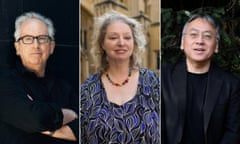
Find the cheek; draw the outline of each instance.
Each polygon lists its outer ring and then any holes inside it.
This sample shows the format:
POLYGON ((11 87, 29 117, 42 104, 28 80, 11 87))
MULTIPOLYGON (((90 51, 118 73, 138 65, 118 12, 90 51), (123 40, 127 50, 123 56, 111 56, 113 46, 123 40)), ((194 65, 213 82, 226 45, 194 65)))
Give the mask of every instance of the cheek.
POLYGON ((136 47, 138 46, 133 43, 129 46, 132 51, 133 51, 135 47, 136 47))
POLYGON ((135 45, 133 41, 131 42, 130 43, 131 47, 135 47, 133 46, 135 45))
POLYGON ((23 48, 19 48, 18 50, 18 54, 23 56, 28 54, 28 51, 27 50, 23 48))
POLYGON ((48 49, 43 49, 42 52, 44 57, 49 57, 50 56, 52 51, 51 52, 51 48, 46 48, 48 49))
POLYGON ((26 60, 30 59, 30 56, 28 52, 22 49, 19 49, 18 56, 21 57, 22 60, 26 60))
POLYGON ((133 41, 129 41, 127 44, 130 49, 134 49, 135 45, 136 46, 138 45, 133 42, 133 41))
POLYGON ((51 54, 53 50, 50 46, 45 50, 50 54, 51 54))
POLYGON ((181 47, 182 49, 186 49, 187 48, 189 44, 188 45, 189 42, 185 40, 185 39, 184 37, 181 41, 181 47))
POLYGON ((217 47, 216 48, 216 44, 209 44, 209 51, 213 52, 212 51, 214 52, 215 51, 217 47))
POLYGON ((194 42, 193 42, 189 40, 190 41, 184 41, 183 44, 184 47, 188 47, 194 44, 194 42))
POLYGON ((105 50, 112 49, 110 48, 114 45, 113 42, 107 40, 106 39, 102 45, 102 48, 105 50))

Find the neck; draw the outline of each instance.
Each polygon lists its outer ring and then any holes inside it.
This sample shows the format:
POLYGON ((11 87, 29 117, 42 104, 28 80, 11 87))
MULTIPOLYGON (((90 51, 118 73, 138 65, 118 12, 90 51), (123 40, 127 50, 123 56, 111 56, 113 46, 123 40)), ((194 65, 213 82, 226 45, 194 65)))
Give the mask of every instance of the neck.
POLYGON ((193 73, 199 74, 208 72, 210 65, 210 61, 204 62, 195 62, 188 60, 186 61, 187 65, 187 71, 193 73))
POLYGON ((106 77, 109 82, 113 85, 119 87, 121 87, 128 83, 132 73, 131 69, 128 68, 130 67, 117 67, 117 69, 114 69, 114 67, 109 67, 109 69, 107 73, 106 72, 106 77), (123 77, 126 77, 124 80, 123 81, 123 77), (110 78, 110 75, 112 75, 112 78, 110 78), (127 72, 127 76, 126 75, 126 70, 127 72))
POLYGON ((28 70, 34 72, 35 73, 37 77, 44 77, 45 75, 45 66, 35 66, 33 67, 25 66, 28 70))
POLYGON ((121 76, 119 77, 123 76, 128 75, 129 71, 129 62, 127 63, 110 63, 109 61, 109 66, 108 73, 109 73, 113 76, 117 76, 115 77, 121 76))
POLYGON ((39 71, 37 72, 34 73, 38 76, 36 77, 44 77, 45 75, 45 71, 39 71))

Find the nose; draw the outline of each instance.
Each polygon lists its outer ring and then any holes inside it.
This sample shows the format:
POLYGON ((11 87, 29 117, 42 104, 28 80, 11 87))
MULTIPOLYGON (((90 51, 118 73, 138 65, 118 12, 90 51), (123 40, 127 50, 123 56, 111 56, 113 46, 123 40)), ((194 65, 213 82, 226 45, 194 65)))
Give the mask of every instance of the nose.
POLYGON ((37 38, 33 39, 33 44, 34 48, 39 48, 39 44, 37 39, 35 39, 37 38))
POLYGON ((123 46, 125 43, 125 42, 124 38, 120 37, 118 43, 119 46, 123 46))
POLYGON ((203 45, 204 43, 204 36, 203 35, 199 35, 196 40, 196 43, 200 45, 203 45))

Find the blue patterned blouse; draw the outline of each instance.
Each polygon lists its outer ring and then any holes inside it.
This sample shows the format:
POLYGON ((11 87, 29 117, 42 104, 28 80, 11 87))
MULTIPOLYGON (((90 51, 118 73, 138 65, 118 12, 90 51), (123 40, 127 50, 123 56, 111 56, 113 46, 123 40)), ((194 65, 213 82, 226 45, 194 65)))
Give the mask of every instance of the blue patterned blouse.
POLYGON ((140 73, 138 85, 137 92, 134 98, 120 106, 116 104, 112 103, 107 100, 106 93, 103 85, 101 81, 101 77, 99 73, 93 75, 88 78, 81 86, 81 114, 80 112, 81 120, 81 139, 80 141, 84 144, 160 144, 160 85, 159 78, 156 74, 149 70, 141 68, 140 73))

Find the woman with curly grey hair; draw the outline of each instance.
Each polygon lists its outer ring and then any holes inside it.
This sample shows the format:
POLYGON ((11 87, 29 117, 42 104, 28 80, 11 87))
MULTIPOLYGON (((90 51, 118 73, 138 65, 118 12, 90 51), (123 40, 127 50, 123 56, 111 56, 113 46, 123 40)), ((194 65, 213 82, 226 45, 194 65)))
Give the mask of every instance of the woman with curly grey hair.
POLYGON ((92 47, 91 51, 94 56, 94 60, 97 68, 100 72, 105 72, 109 66, 107 54, 105 52, 102 46, 107 30, 108 27, 111 23, 116 22, 120 22, 120 21, 128 25, 132 34, 132 38, 134 45, 132 54, 130 58, 130 67, 135 68, 140 66, 146 43, 146 40, 142 29, 142 25, 134 19, 129 18, 124 15, 121 15, 113 11, 110 12, 98 18, 96 18, 94 28, 94 33, 92 39, 92 47))
POLYGON ((81 114, 81 142, 91 144, 100 143, 160 143, 159 124, 160 119, 159 112, 160 89, 159 78, 155 73, 145 68, 141 68, 141 59, 146 43, 141 24, 137 21, 124 15, 114 11, 110 11, 95 19, 92 43, 92 52, 94 56, 98 72, 90 76, 81 86, 81 114))

